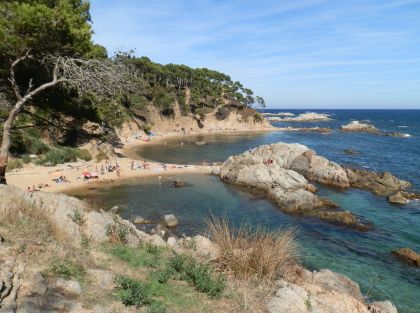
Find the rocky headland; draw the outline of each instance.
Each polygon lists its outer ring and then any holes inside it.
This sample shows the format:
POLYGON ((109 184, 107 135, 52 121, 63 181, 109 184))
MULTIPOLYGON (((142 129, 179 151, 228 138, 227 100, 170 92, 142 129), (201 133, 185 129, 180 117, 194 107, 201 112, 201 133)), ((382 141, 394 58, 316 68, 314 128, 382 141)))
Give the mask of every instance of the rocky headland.
MULTIPOLYGON (((0 214, 6 214, 26 207, 26 214, 44 214, 58 239, 30 243, 25 249, 17 253, 14 243, 19 237, 2 239, 0 250, 0 259, 2 263, 0 274, 0 312, 30 313, 35 312, 83 312, 88 313, 109 312, 107 308, 121 312, 132 312, 116 302, 113 297, 108 297, 105 304, 97 302, 106 301, 99 297, 108 295, 115 287, 116 278, 123 267, 122 263, 115 267, 107 267, 110 261, 100 264, 94 264, 103 257, 103 248, 97 244, 108 242, 117 234, 113 231, 126 230, 122 244, 137 248, 145 243, 182 253, 189 253, 200 259, 217 260, 219 253, 218 246, 204 236, 178 238, 166 235, 164 230, 156 234, 151 235, 137 229, 135 225, 114 213, 103 211, 93 211, 82 201, 65 195, 39 192, 35 193, 28 193, 12 186, 0 186, 0 214), (57 245, 60 251, 64 249, 79 251, 86 241, 90 241, 88 250, 80 250, 79 262, 84 266, 88 279, 81 281, 76 278, 55 278, 46 273, 42 263, 32 256, 51 253, 57 245), (85 296, 94 290, 95 296, 85 296), (91 259, 89 255, 93 253, 95 257, 91 259)), ((300 268, 296 277, 291 280, 285 278, 279 279, 276 283, 273 294, 269 293, 264 296, 265 310, 271 313, 304 313, 313 311, 351 313, 355 312, 378 313, 397 313, 396 308, 388 301, 368 304, 360 291, 358 284, 344 276, 327 270, 313 272, 300 268)), ((347 184, 336 177, 335 185, 347 184)))

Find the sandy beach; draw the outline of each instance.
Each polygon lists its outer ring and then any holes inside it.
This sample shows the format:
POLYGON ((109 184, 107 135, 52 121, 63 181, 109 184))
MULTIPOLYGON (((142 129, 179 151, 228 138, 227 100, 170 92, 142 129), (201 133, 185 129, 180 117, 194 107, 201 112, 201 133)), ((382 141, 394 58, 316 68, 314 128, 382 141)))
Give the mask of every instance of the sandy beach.
POLYGON ((105 164, 105 160, 100 162, 90 161, 83 161, 61 164, 49 167, 31 164, 27 165, 23 168, 11 171, 6 174, 8 184, 14 185, 27 191, 28 187, 39 189, 39 186, 43 186, 40 190, 47 192, 63 192, 85 186, 99 185, 126 179, 150 176, 173 176, 177 174, 188 173, 210 174, 212 166, 192 165, 166 164, 166 169, 163 168, 163 164, 158 162, 148 161, 149 166, 148 169, 131 169, 131 162, 133 161, 141 163, 141 157, 136 156, 133 150, 139 146, 158 144, 169 139, 176 139, 199 134, 224 133, 235 132, 233 133, 265 132, 279 129, 268 128, 270 129, 230 130, 223 130, 199 132, 197 131, 184 134, 177 132, 156 133, 149 141, 145 141, 146 135, 139 139, 131 137, 122 139, 123 147, 115 149, 117 156, 113 157, 108 161, 113 164, 118 163, 120 170, 120 176, 115 172, 106 172, 101 176, 101 165, 105 164), (96 172, 99 174, 99 178, 85 181, 82 177, 83 171, 96 172), (69 182, 55 183, 53 179, 64 175, 69 182))

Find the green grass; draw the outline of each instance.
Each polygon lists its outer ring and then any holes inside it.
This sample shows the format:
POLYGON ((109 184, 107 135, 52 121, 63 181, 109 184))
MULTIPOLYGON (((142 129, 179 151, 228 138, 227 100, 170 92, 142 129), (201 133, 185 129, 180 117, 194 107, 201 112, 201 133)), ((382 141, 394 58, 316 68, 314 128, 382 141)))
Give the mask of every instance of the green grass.
POLYGON ((107 246, 106 251, 117 259, 126 263, 131 267, 136 269, 137 273, 145 277, 144 281, 139 281, 128 277, 120 278, 117 282, 118 286, 117 291, 120 298, 123 304, 136 307, 147 306, 146 312, 166 312, 166 307, 177 307, 181 312, 187 311, 192 308, 197 308, 209 301, 207 297, 214 298, 220 298, 225 288, 225 277, 215 274, 210 266, 199 262, 191 257, 181 254, 175 254, 167 249, 154 246, 150 244, 145 244, 137 248, 132 248, 120 244, 118 245, 107 246))
POLYGON ((160 267, 164 266, 165 262, 165 257, 160 257, 165 251, 164 249, 150 245, 151 244, 146 244, 138 248, 132 248, 122 245, 116 245, 111 248, 109 252, 114 256, 119 259, 126 262, 131 266, 136 268, 143 267, 160 267))
POLYGON ((86 272, 83 266, 73 261, 67 259, 61 258, 56 257, 51 260, 49 267, 47 271, 47 275, 57 277, 61 277, 67 279, 73 278, 79 281, 79 282, 84 280, 86 272))

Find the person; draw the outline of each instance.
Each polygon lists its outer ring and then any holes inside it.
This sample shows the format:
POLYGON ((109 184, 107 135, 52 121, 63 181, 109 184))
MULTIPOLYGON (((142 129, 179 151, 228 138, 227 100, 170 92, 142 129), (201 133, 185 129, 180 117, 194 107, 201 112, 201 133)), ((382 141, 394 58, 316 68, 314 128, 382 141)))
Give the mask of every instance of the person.
POLYGON ((104 165, 101 165, 101 175, 104 175, 105 174, 104 169, 104 165))
POLYGON ((167 179, 168 179, 168 181, 169 183, 172 179, 170 175, 169 175, 167 179))
POLYGON ((158 177, 159 184, 161 184, 161 180, 162 178, 160 174, 158 177))
POLYGON ((117 177, 120 177, 120 169, 118 168, 116 169, 117 177))
POLYGON ((29 185, 27 188, 27 192, 32 192, 31 188, 30 187, 29 185))
POLYGON ((134 161, 131 161, 130 166, 131 170, 134 170, 134 161))
POLYGON ((184 143, 182 141, 181 144, 182 148, 184 145, 184 143))

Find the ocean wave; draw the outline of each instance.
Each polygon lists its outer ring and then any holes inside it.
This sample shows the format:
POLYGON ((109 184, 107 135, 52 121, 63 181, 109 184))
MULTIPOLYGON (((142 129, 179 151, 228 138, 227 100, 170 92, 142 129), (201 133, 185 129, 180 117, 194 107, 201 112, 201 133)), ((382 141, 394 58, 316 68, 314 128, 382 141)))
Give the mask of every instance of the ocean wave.
POLYGON ((408 128, 408 126, 402 125, 400 125, 396 127, 400 128, 408 128))

